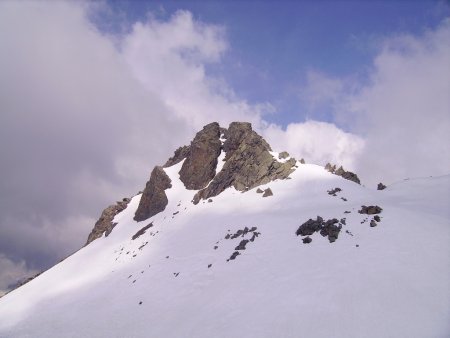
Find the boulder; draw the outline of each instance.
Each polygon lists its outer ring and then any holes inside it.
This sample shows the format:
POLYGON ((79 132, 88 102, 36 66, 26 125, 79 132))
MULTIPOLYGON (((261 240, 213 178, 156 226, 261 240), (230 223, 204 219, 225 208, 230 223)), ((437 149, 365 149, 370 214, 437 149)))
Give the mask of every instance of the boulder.
POLYGON ((139 205, 135 213, 134 220, 138 221, 142 221, 147 219, 151 217, 164 210, 168 203, 168 199, 165 190, 172 187, 170 178, 168 176, 165 172, 162 167, 156 166, 153 170, 151 174, 150 179, 147 183, 142 195, 139 205))
POLYGON ((268 189, 265 189, 263 194, 262 197, 266 197, 273 196, 273 193, 271 189, 270 188, 266 188, 268 189))
POLYGON ((302 239, 303 243, 308 244, 312 242, 312 239, 308 236, 302 239))

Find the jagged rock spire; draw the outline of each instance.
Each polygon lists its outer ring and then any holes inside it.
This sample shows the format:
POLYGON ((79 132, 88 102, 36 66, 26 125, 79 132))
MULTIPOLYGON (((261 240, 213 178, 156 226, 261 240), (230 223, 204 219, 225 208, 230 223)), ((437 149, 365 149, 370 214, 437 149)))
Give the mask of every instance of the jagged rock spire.
MULTIPOLYGON (((179 172, 180 179, 188 190, 198 190, 193 199, 193 203, 197 204, 200 200, 216 196, 231 186, 240 191, 244 191, 269 182, 276 179, 284 179, 292 172, 296 163, 295 159, 291 158, 283 162, 278 161, 270 153, 271 147, 262 137, 252 130, 251 124, 246 122, 232 122, 228 129, 221 128, 216 121, 207 125, 197 133, 190 145, 178 148, 173 156, 165 163, 164 168, 185 160, 179 172), (223 150, 225 154, 225 162, 221 171, 216 174, 218 159, 223 150), (221 135, 222 133, 225 140, 222 146, 221 135)), ((168 202, 164 190, 170 187, 170 180, 161 167, 156 167, 153 171, 144 191, 134 219, 138 221, 144 220, 165 209, 168 202)))

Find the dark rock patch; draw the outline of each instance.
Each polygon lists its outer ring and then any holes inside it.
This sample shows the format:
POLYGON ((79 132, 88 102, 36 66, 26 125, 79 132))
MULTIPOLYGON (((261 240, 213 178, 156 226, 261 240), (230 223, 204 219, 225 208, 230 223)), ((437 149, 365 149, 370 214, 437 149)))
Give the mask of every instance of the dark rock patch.
POLYGON ((320 234, 324 237, 328 237, 329 242, 331 243, 337 240, 340 230, 341 232, 342 226, 340 225, 336 225, 337 222, 338 224, 338 220, 334 218, 334 219, 327 220, 320 230, 320 234))
POLYGON ((257 188, 256 192, 258 193, 262 193, 265 191, 261 190, 263 189, 257 188))
POLYGON ((168 199, 165 190, 172 187, 170 178, 168 176, 164 171, 162 167, 156 166, 153 170, 151 174, 150 179, 147 183, 143 193, 138 207, 134 216, 134 220, 138 221, 142 221, 151 217, 164 210, 168 203, 168 199))
POLYGON ((305 160, 302 158, 301 157, 300 162, 301 164, 305 164, 305 160))
POLYGON ((319 232, 323 237, 327 237, 331 244, 337 239, 342 228, 342 224, 336 224, 339 223, 339 220, 335 218, 326 221, 325 222, 321 216, 317 216, 316 220, 310 219, 302 224, 297 230, 296 233, 297 236, 301 235, 302 236, 312 236, 315 232, 319 232))
POLYGON ((377 214, 381 213, 383 209, 381 207, 377 206, 367 206, 363 205, 362 207, 361 205, 361 210, 358 211, 358 213, 363 214, 369 214, 367 215, 377 214))
POLYGON ((377 226, 377 222, 375 220, 371 220, 370 223, 370 227, 374 227, 377 226))
POLYGON ((250 237, 250 242, 253 242, 260 234, 260 232, 255 232, 257 231, 253 232, 251 239, 250 237))
POLYGON ((134 240, 138 238, 146 232, 149 228, 153 226, 153 222, 150 223, 142 228, 132 236, 132 240, 134 240))
POLYGON ((377 222, 380 222, 381 220, 380 216, 379 215, 375 215, 373 219, 377 222))
POLYGON ((236 250, 245 250, 246 248, 245 249, 247 242, 248 244, 249 240, 244 240, 246 239, 242 240, 239 244, 235 249, 236 250))
POLYGON ((335 188, 331 190, 328 190, 327 192, 329 195, 336 196, 337 193, 341 191, 342 191, 342 189, 338 187, 335 188))
POLYGON ((324 222, 322 217, 318 216, 316 220, 310 219, 302 224, 297 230, 296 233, 297 237, 298 235, 305 236, 309 236, 321 230, 322 225, 324 222))
POLYGON ((386 188, 386 184, 385 186, 384 184, 380 182, 377 186, 377 190, 383 190, 386 188))
POLYGON ((211 268, 212 266, 212 264, 208 264, 208 268, 211 268))
POLYGON ((273 193, 271 189, 270 188, 266 188, 268 189, 265 189, 263 194, 262 197, 266 197, 273 196, 273 193))
POLYGON ((308 244, 312 242, 312 239, 308 236, 302 239, 303 243, 308 244))
POLYGON ((235 251, 230 257, 227 261, 236 259, 237 256, 241 254, 239 253, 241 252, 235 251))
POLYGON ((137 249, 141 250, 148 244, 148 240, 147 242, 144 243, 137 249))

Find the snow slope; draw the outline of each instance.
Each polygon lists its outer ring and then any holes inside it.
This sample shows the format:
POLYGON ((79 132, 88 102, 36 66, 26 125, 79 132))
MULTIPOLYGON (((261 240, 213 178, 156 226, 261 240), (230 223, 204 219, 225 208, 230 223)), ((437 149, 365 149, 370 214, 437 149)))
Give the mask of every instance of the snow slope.
MULTIPOLYGON (((196 191, 187 191, 178 178, 180 164, 165 169, 172 180, 172 187, 168 192, 169 204, 163 212, 146 221, 138 223, 132 220, 141 195, 135 196, 126 209, 115 217, 118 224, 107 238, 98 239, 29 283, 0 299, 0 337, 409 337, 450 337, 450 221, 449 208, 450 176, 410 180, 397 183, 382 191, 371 190, 328 172, 319 166, 298 164, 298 169, 291 175, 292 179, 275 181, 261 188, 270 187, 274 195, 264 198, 255 189, 242 193, 231 188, 214 198, 212 202, 202 201, 196 206, 190 202, 196 191), (346 222, 336 242, 331 243, 319 234, 312 235, 313 243, 305 244, 294 234, 300 224, 318 215, 325 219, 346 217, 346 222), (233 234, 246 226, 260 233, 235 260, 227 261, 243 238, 224 239, 228 233, 233 234), (375 227, 368 226, 371 217, 357 213, 362 205, 378 205, 382 207, 381 222, 375 227), (150 222, 154 225, 136 240, 130 239, 136 232, 150 222), (332 197, 326 192, 336 187, 343 190, 332 197)), ((243 237, 250 240, 252 232, 243 237)))

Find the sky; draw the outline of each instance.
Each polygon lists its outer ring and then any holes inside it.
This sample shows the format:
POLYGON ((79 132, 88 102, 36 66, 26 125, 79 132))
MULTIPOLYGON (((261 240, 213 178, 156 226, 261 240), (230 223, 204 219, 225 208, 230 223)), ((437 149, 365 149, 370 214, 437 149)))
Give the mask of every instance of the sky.
POLYGON ((164 162, 178 146, 187 144, 203 125, 216 120, 224 126, 233 120, 248 121, 277 151, 286 150, 298 158, 321 165, 331 161, 356 172, 367 187, 374 188, 379 181, 389 184, 410 177, 450 174, 450 7, 445 1, 195 1, 113 1, 89 2, 1 1, 0 9, 0 200, 0 293, 9 289, 17 280, 46 269, 82 246, 102 210, 122 197, 134 195, 143 188, 153 166, 164 162))

